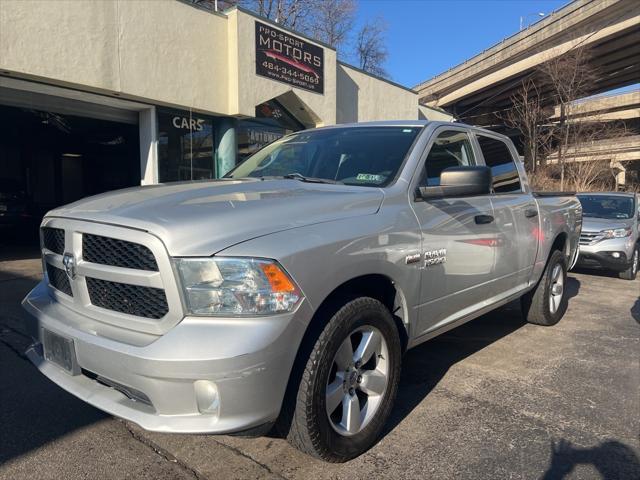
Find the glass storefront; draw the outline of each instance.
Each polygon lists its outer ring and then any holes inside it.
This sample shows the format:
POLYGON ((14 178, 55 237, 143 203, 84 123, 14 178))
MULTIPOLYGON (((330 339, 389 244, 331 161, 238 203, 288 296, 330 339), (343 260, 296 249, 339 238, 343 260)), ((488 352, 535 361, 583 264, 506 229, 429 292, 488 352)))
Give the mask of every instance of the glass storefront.
POLYGON ((214 118, 194 114, 163 109, 158 109, 158 156, 159 182, 210 179, 216 177, 215 158, 215 141, 214 118))
POLYGON ((256 107, 256 118, 237 120, 231 117, 210 117, 189 112, 161 108, 157 108, 158 132, 158 161, 159 181, 163 183, 175 181, 186 181, 218 178, 231 169, 238 162, 243 160, 263 147, 287 134, 306 128, 276 100, 271 100, 256 107), (230 130, 234 133, 230 138, 226 132, 230 130), (229 140, 234 145, 229 149, 229 140))
POLYGON ((272 100, 256 106, 256 118, 239 121, 237 128, 237 138, 238 146, 237 161, 240 162, 266 145, 278 139, 287 134, 304 129, 304 125, 294 117, 276 100, 272 100))

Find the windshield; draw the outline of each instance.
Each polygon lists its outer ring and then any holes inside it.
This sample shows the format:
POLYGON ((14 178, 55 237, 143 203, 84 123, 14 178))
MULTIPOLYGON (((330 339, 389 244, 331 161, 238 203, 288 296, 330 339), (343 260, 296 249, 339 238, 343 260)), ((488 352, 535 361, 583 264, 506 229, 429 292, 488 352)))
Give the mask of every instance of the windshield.
POLYGON ((634 215, 634 203, 633 198, 627 197, 608 195, 579 195, 578 197, 582 205, 584 217, 593 217, 611 219, 631 219, 634 215))
POLYGON ((304 131, 287 136, 267 146, 248 158, 225 176, 229 178, 286 176, 302 180, 310 179, 354 185, 383 187, 393 180, 413 142, 422 127, 391 127, 360 127, 336 128, 304 131))

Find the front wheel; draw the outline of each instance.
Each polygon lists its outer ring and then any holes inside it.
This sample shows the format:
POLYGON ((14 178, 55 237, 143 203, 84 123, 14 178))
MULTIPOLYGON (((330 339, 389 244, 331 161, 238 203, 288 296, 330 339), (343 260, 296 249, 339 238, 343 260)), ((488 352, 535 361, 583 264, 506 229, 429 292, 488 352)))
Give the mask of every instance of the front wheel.
POLYGON ((619 278, 627 280, 634 280, 636 279, 640 262, 640 247, 636 246, 633 253, 632 262, 629 268, 624 271, 619 273, 619 278))
POLYGON ((397 392, 401 362, 401 345, 397 328, 389 310, 380 301, 366 297, 361 297, 348 302, 335 313, 323 330, 315 344, 305 367, 297 394, 291 425, 287 438, 298 449, 324 460, 334 462, 344 462, 359 455, 371 447, 377 440, 390 413, 397 392))
POLYGON ((521 299, 521 304, 524 317, 529 323, 546 326, 554 325, 561 319, 565 312, 567 307, 567 299, 565 293, 565 288, 567 281, 567 269, 566 260, 564 254, 558 250, 554 250, 550 256, 542 276, 540 280, 533 290, 524 295, 521 299))

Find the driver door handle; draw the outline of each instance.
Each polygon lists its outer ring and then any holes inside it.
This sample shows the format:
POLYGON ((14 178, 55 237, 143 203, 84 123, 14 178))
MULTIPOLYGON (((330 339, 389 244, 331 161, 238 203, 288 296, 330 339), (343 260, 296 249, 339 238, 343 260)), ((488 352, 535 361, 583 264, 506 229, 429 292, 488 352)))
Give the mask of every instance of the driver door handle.
POLYGON ((488 224, 493 222, 494 221, 494 217, 490 215, 476 215, 475 218, 475 223, 480 225, 481 224, 488 224))
POLYGON ((526 209, 524 213, 525 215, 525 217, 530 218, 536 217, 538 214, 538 210, 534 208, 528 208, 530 209, 526 209))

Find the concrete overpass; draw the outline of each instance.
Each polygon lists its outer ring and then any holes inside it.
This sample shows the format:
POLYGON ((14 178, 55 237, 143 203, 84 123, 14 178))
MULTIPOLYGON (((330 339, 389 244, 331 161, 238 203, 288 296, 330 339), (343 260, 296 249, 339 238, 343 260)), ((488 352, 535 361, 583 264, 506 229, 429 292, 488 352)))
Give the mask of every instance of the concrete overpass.
MULTIPOLYGON (((635 120, 640 119, 640 89, 628 92, 601 95, 576 102, 575 106, 571 110, 571 120, 594 121, 623 121, 626 123, 631 123, 635 120)), ((560 108, 556 105, 554 115, 549 119, 553 121, 559 120, 560 114, 560 108)))
MULTIPOLYGON (((612 140, 602 140, 591 143, 587 145, 581 145, 580 148, 570 147, 566 153, 567 162, 578 161, 607 161, 612 163, 619 162, 632 162, 640 159, 640 135, 629 135, 629 136, 612 140)), ((547 163, 557 163, 557 154, 553 154, 547 157, 547 163)))
MULTIPOLYGON (((594 161, 607 162, 612 168, 616 170, 616 181, 618 185, 626 185, 628 174, 631 174, 632 179, 636 179, 640 177, 640 135, 633 134, 626 137, 620 138, 614 140, 608 139, 593 142, 586 145, 580 145, 579 149, 574 146, 569 148, 565 153, 567 162, 589 162, 594 161)), ((548 164, 557 163, 557 152, 545 158, 548 164)))
MULTIPOLYGON (((493 125, 498 120, 494 112, 509 108, 511 104, 510 97, 520 87, 522 80, 536 74, 536 68, 546 61, 577 47, 588 47, 591 53, 590 61, 599 73, 599 78, 588 93, 592 95, 640 82, 640 3, 636 0, 576 0, 522 31, 517 33, 470 59, 433 78, 415 86, 421 104, 445 109, 464 122, 482 125, 493 125)), ((555 103, 552 95, 546 95, 544 91, 542 96, 548 98, 550 107, 555 103)))
MULTIPOLYGON (((569 121, 588 122, 601 122, 614 123, 620 126, 625 125, 626 133, 618 131, 614 138, 604 138, 584 144, 570 146, 565 153, 565 159, 569 162, 606 161, 617 171, 616 178, 619 185, 624 185, 629 172, 633 180, 640 179, 640 89, 629 92, 601 95, 576 102, 569 121)), ((546 158, 546 163, 557 163, 557 153, 553 153, 546 158)), ((549 121, 557 121, 560 114, 558 106, 549 121)))

